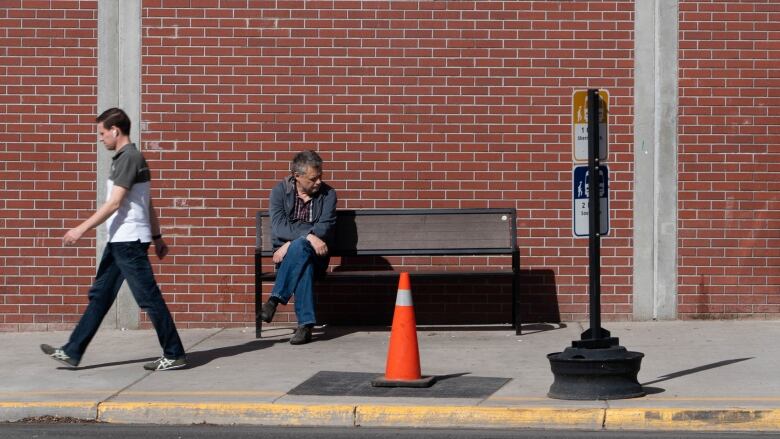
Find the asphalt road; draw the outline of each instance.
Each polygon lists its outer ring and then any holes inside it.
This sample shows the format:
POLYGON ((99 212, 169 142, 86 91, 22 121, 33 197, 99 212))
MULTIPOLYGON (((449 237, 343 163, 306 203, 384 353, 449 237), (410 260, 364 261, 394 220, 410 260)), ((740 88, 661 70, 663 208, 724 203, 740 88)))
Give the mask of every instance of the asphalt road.
POLYGON ((110 437, 128 439, 240 439, 248 438, 265 439, 347 439, 358 438, 381 439, 394 438, 437 439, 501 439, 505 438, 524 439, 586 439, 599 438, 622 439, 729 439, 780 438, 780 434, 760 433, 732 433, 648 432, 535 430, 413 429, 325 428, 299 428, 240 426, 193 425, 182 426, 96 424, 63 424, 59 423, 43 424, 8 423, 0 425, 0 439, 43 439, 47 438, 66 439, 86 439, 110 437))

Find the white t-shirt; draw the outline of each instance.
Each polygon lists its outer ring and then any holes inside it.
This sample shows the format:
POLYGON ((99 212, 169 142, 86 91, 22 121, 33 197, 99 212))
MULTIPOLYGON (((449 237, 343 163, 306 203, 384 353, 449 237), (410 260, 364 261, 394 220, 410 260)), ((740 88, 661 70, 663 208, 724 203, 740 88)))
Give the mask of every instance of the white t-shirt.
POLYGON ((111 170, 107 184, 107 201, 115 184, 129 190, 119 208, 106 222, 110 242, 125 242, 132 241, 151 242, 151 228, 149 214, 151 177, 149 168, 143 156, 133 143, 124 146, 112 159, 111 170))

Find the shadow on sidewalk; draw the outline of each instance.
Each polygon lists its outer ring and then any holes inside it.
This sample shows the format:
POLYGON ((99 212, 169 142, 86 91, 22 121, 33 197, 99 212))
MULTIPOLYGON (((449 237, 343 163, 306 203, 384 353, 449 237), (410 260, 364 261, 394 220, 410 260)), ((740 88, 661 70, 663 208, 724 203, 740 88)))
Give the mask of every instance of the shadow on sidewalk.
MULTIPOLYGON (((331 340, 346 336, 355 333, 386 333, 389 335, 392 329, 391 326, 378 325, 374 326, 330 325, 325 325, 321 326, 316 326, 313 330, 313 341, 324 341, 331 340)), ((416 327, 418 331, 433 332, 475 332, 479 331, 502 332, 514 332, 511 325, 505 324, 471 325, 418 325, 416 327)), ((522 325, 522 336, 567 328, 567 325, 563 323, 535 323, 522 325)), ((290 331, 290 337, 294 328, 277 327, 273 329, 286 329, 290 331)), ((289 337, 285 337, 282 341, 287 341, 289 337)))
POLYGON ((131 364, 149 362, 157 360, 160 357, 150 357, 146 358, 122 361, 105 363, 96 364, 84 366, 74 367, 76 368, 68 367, 57 367, 58 370, 65 370, 80 371, 106 367, 119 366, 131 364))
POLYGON ((687 375, 696 373, 715 368, 724 366, 752 359, 755 357, 747 357, 745 358, 740 358, 721 361, 705 365, 668 374, 663 376, 656 380, 643 383, 640 385, 645 386, 661 382, 687 375))
POLYGON ((533 323, 521 325, 522 335, 528 335, 556 330, 568 328, 567 324, 563 323, 533 323))
POLYGON ((187 353, 187 369, 191 369, 205 365, 216 359, 234 356, 267 348, 279 343, 288 343, 288 338, 281 339, 267 339, 253 340, 243 344, 239 345, 221 347, 202 351, 192 351, 187 353))
MULTIPOLYGON (((216 359, 235 356, 245 353, 267 348, 277 343, 284 343, 288 342, 288 338, 273 339, 255 340, 239 345, 229 346, 200 351, 191 351, 187 353, 187 364, 186 368, 190 369, 205 365, 216 359)), ((58 369, 69 370, 85 370, 139 363, 149 362, 157 360, 159 356, 139 359, 115 362, 95 364, 76 368, 59 367, 58 369)))
MULTIPOLYGON (((350 326, 328 325, 323 325, 321 326, 315 326, 312 333, 314 342, 331 340, 357 333, 363 333, 390 332, 390 327, 378 325, 376 326, 350 326)), ((284 341, 289 340, 286 337, 284 341)))
MULTIPOLYGON (((191 369, 205 365, 216 359, 234 356, 267 348, 279 343, 288 343, 294 331, 294 328, 274 327, 275 332, 284 332, 273 336, 274 338, 256 339, 240 345, 226 346, 207 350, 193 351, 187 351, 187 369, 191 369)), ((157 360, 160 357, 147 357, 138 359, 96 364, 73 368, 65 367, 58 367, 58 369, 79 371, 131 364, 149 362, 157 360)), ((324 340, 348 334, 355 331, 350 331, 333 334, 329 337, 324 337, 315 330, 315 340, 324 340)))

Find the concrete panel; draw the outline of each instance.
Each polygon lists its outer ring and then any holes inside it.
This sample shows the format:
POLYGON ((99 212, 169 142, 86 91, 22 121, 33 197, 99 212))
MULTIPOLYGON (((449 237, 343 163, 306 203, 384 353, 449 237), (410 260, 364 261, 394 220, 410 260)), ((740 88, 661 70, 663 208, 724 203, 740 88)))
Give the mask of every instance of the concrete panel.
MULTIPOLYGON (((99 0, 98 5, 98 114, 109 108, 118 107, 126 111, 132 122, 130 138, 140 147, 141 63, 141 0, 99 0)), ((138 308, 126 284, 123 284, 115 303, 103 322, 103 327, 137 329, 140 325, 138 308)), ((112 152, 106 150, 102 144, 97 144, 97 202, 99 206, 106 201, 106 184, 112 152)), ((107 240, 107 234, 104 224, 97 229, 97 256, 99 261, 107 240)))
POLYGON ((677 107, 677 53, 678 7, 677 0, 650 0, 635 3, 635 99, 634 144, 635 148, 634 225, 634 269, 633 313, 636 320, 676 319, 677 268, 677 107))

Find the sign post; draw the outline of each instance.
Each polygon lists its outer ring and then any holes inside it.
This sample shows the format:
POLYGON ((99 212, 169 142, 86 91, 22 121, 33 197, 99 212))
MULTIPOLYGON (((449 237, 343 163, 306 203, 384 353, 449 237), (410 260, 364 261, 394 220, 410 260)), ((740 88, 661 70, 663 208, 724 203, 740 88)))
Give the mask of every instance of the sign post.
MULTIPOLYGON (((586 91, 587 113, 587 134, 588 166, 575 167, 573 176, 574 188, 574 234, 580 237, 582 226, 578 227, 577 217, 578 203, 582 205, 587 197, 587 210, 589 245, 589 304, 590 328, 581 334, 581 339, 572 341, 571 345, 562 352, 550 353, 548 357, 555 378, 548 394, 550 398, 579 400, 621 399, 644 396, 645 392, 636 379, 644 353, 627 351, 619 342, 618 337, 612 337, 609 331, 601 327, 600 294, 600 237, 608 231, 601 219, 602 214, 608 218, 608 169, 599 162, 606 159, 606 140, 603 143, 603 160, 600 127, 606 124, 606 105, 601 110, 602 95, 598 89, 590 89, 586 91)), ((574 157, 577 161, 578 141, 575 117, 574 157)), ((574 93, 574 107, 577 108, 579 92, 574 93)), ((581 114, 575 111, 575 116, 581 114)), ((606 139, 606 132, 602 136, 606 139)))
MULTIPOLYGON (((604 340, 600 343, 607 346, 617 345, 617 339, 611 339, 609 332, 601 328, 600 303, 600 220, 601 212, 599 199, 600 191, 591 190, 589 194, 589 271, 590 282, 589 286, 590 306, 590 332, 583 333, 581 342, 573 346, 582 345, 587 340, 587 345, 592 345, 598 340, 604 340)), ((599 91, 591 88, 588 92, 588 160, 589 188, 599 188, 599 156, 597 148, 600 143, 599 135, 601 122, 599 91)), ((609 212, 603 212, 608 216, 609 212)))
MULTIPOLYGON (((573 149, 574 162, 584 162, 588 161, 589 155, 589 124, 590 112, 589 107, 590 101, 587 90, 576 90, 573 95, 572 115, 573 149)), ((607 90, 598 90, 599 109, 598 126, 599 151, 598 156, 599 160, 606 161, 608 154, 608 135, 609 95, 607 90)))
MULTIPOLYGON (((590 171, 588 166, 576 166, 573 170, 573 189, 572 193, 573 203, 573 231, 575 236, 580 237, 585 237, 590 235, 590 210, 589 206, 590 188, 591 188, 589 179, 590 171)), ((609 168, 605 165, 598 166, 598 178, 599 182, 598 189, 599 208, 600 212, 599 232, 602 237, 609 234, 609 168)))

